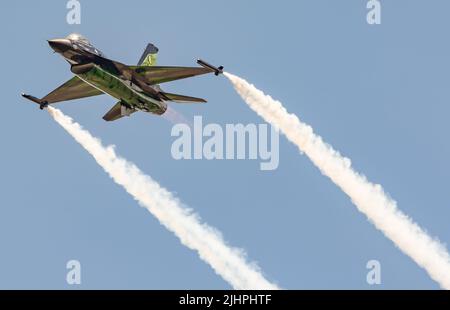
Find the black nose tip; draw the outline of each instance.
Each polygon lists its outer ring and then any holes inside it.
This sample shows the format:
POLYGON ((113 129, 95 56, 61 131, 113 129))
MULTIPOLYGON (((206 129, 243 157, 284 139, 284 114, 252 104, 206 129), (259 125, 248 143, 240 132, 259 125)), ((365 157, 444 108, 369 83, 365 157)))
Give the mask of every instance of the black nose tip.
POLYGON ((70 49, 71 46, 70 41, 69 41, 65 39, 55 39, 51 40, 48 40, 48 43, 53 50, 58 53, 63 53, 69 49, 70 49))

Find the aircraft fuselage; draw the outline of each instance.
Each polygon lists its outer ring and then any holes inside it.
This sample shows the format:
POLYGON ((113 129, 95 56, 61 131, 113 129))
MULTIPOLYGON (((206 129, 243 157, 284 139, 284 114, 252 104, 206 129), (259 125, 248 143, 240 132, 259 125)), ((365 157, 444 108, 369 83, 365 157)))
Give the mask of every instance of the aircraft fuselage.
POLYGON ((154 44, 148 43, 137 65, 129 66, 107 58, 104 54, 97 49, 84 37, 78 34, 71 34, 65 38, 48 40, 50 47, 70 64, 70 71, 76 75, 43 97, 39 98, 22 92, 23 97, 39 105, 41 111, 51 104, 106 94, 119 100, 102 118, 106 121, 114 121, 138 111, 160 115, 166 112, 168 102, 183 103, 206 103, 206 99, 166 92, 161 89, 160 84, 211 73, 218 75, 223 73, 223 66, 215 67, 200 59, 196 62, 202 67, 164 66, 156 66, 158 49, 154 44))
MULTIPOLYGON (((89 70, 81 73, 75 73, 80 79, 101 91, 121 101, 125 105, 133 109, 152 113, 160 115, 164 113, 167 108, 167 104, 163 101, 152 97, 152 94, 148 94, 135 84, 132 81, 123 79, 97 64, 93 64, 89 70)), ((71 70, 75 71, 74 66, 71 70)))
POLYGON ((86 47, 81 48, 73 42, 61 40, 49 42, 51 47, 58 53, 62 55, 71 65, 71 71, 82 80, 96 89, 117 99, 121 102, 128 108, 132 110, 138 110, 152 113, 160 115, 166 111, 167 105, 161 95, 159 87, 146 84, 135 71, 123 64, 106 58, 96 49, 91 46, 89 51, 86 47))

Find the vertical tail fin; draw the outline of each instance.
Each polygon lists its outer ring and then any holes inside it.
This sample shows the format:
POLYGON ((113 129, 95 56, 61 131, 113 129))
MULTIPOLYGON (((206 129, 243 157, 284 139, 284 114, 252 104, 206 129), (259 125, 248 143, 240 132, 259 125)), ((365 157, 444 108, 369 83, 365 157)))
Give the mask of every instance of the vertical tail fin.
POLYGON ((138 66, 152 66, 156 65, 157 58, 157 54, 159 50, 156 46, 151 43, 149 43, 146 48, 141 57, 139 61, 138 66))

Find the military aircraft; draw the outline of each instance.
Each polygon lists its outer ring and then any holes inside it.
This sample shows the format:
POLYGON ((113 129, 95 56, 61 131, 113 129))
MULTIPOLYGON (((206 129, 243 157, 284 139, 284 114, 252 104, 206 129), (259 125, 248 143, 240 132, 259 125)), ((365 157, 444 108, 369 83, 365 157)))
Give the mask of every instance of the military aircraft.
POLYGON ((71 79, 41 99, 23 93, 22 96, 38 104, 42 110, 49 105, 58 102, 106 94, 120 100, 102 118, 107 121, 113 121, 138 111, 142 111, 162 115, 167 109, 167 101, 194 103, 202 103, 207 101, 205 99, 164 92, 158 84, 209 73, 217 75, 223 73, 223 66, 215 67, 199 59, 197 63, 202 67, 182 67, 156 66, 158 48, 152 44, 148 44, 137 66, 129 66, 107 58, 102 52, 97 49, 84 37, 78 34, 72 34, 65 38, 48 40, 50 47, 57 53, 63 56, 71 64, 71 72, 76 75, 71 79))

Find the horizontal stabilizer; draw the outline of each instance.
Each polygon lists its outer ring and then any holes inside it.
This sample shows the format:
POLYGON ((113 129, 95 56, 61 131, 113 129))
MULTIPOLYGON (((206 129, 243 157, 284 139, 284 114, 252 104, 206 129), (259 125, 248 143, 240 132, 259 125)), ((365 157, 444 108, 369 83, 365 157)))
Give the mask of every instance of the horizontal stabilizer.
POLYGON ((167 100, 179 103, 204 103, 208 102, 206 100, 201 98, 193 97, 182 95, 174 94, 170 93, 162 92, 162 96, 166 98, 166 100, 167 100))
POLYGON ((122 104, 122 102, 118 102, 102 117, 106 121, 114 121, 123 117, 124 116, 129 116, 137 110, 131 109, 122 104))

